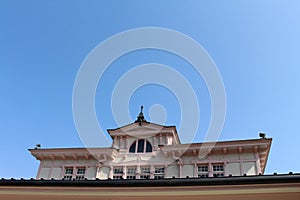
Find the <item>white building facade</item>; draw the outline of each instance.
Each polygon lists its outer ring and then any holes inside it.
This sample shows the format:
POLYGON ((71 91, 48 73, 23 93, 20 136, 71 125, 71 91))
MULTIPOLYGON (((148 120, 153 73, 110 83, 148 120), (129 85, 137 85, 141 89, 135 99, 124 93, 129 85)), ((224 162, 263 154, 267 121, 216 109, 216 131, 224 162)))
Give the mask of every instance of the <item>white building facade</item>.
POLYGON ((203 143, 181 144, 177 131, 175 126, 164 126, 148 122, 144 118, 142 110, 136 121, 128 125, 115 129, 107 130, 113 140, 111 148, 42 148, 28 149, 36 159, 40 160, 40 164, 36 179, 66 179, 70 180, 95 179, 151 179, 195 177, 202 178, 210 177, 231 176, 254 175, 263 174, 265 169, 272 140, 271 138, 265 138, 245 140, 227 141, 212 143, 203 143))

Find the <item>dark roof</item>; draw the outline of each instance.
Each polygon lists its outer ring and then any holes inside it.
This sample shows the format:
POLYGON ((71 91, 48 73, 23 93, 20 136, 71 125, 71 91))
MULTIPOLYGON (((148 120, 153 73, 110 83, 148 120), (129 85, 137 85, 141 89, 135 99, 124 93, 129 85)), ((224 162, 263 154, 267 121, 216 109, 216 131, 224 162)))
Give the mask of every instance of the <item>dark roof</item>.
POLYGON ((205 186, 228 185, 236 185, 259 184, 288 183, 300 183, 300 173, 293 174, 293 173, 277 175, 276 173, 272 175, 243 176, 227 177, 196 178, 172 178, 155 180, 155 179, 142 180, 135 179, 137 180, 40 180, 32 179, 28 180, 22 179, 0 179, 0 187, 3 186, 48 186, 79 187, 151 187, 174 186, 205 186))

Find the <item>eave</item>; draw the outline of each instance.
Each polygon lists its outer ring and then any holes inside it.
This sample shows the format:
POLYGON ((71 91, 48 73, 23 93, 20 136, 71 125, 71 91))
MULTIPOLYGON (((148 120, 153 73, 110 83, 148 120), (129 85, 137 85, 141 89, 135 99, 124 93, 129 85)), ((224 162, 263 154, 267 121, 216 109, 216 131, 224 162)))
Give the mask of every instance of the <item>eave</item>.
POLYGON ((86 160, 91 159, 97 159, 97 160, 101 159, 105 156, 111 159, 115 158, 117 156, 118 152, 116 149, 112 148, 48 148, 36 148, 34 149, 28 149, 34 157, 38 160, 75 160, 82 159, 86 160))

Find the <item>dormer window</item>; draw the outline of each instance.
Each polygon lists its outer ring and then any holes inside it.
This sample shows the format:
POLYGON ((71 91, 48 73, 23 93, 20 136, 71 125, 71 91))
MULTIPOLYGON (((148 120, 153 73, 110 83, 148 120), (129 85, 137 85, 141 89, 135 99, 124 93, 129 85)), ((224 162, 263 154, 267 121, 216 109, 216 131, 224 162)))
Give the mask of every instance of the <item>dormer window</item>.
POLYGON ((130 146, 129 151, 129 153, 147 153, 152 152, 152 146, 149 141, 142 139, 136 141, 130 146))

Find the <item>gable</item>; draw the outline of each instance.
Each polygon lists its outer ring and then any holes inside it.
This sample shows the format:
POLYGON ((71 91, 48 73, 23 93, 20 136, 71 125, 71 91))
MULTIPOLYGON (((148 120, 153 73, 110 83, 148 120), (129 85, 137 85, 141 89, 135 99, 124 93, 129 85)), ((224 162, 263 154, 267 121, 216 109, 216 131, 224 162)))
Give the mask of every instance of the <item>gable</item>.
POLYGON ((135 123, 129 124, 125 126, 115 129, 109 129, 107 130, 111 137, 114 136, 123 136, 127 135, 136 136, 151 136, 155 135, 159 133, 174 132, 176 132, 176 130, 175 126, 164 126, 148 122, 143 122, 141 123, 135 123))

